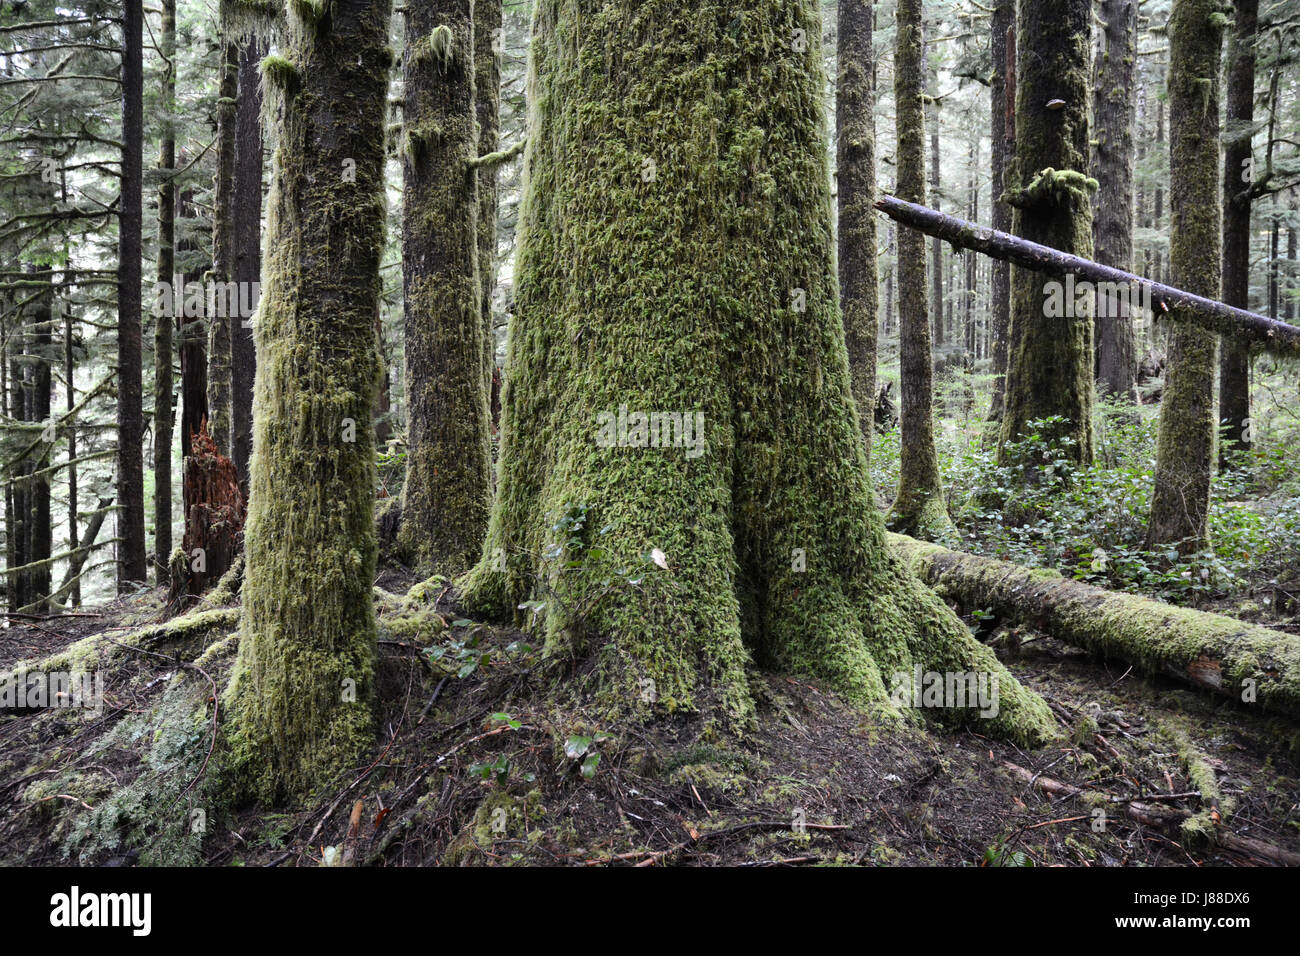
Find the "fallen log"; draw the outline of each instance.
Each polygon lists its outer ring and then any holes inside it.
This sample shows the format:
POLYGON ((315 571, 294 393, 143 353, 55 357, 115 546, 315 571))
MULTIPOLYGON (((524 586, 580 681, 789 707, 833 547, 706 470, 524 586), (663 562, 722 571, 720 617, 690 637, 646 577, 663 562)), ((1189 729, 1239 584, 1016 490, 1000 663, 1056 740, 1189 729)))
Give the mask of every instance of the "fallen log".
POLYGON ((1065 578, 1051 570, 1024 568, 1008 563, 954 551, 900 535, 889 534, 890 546, 916 573, 942 595, 970 608, 992 608, 1000 617, 1025 623, 1065 642, 1107 657, 1120 658, 1148 674, 1169 676, 1239 701, 1300 720, 1300 638, 1221 615, 1166 604, 1149 598, 1110 591, 1065 578))
POLYGON ((1283 356, 1300 357, 1300 328, 1242 309, 1196 295, 1030 241, 890 196, 880 196, 875 207, 901 224, 948 242, 957 250, 970 249, 996 259, 1008 261, 1027 269, 1063 278, 1072 273, 1078 279, 1132 289, 1129 302, 1150 302, 1155 313, 1170 320, 1185 322, 1283 356))

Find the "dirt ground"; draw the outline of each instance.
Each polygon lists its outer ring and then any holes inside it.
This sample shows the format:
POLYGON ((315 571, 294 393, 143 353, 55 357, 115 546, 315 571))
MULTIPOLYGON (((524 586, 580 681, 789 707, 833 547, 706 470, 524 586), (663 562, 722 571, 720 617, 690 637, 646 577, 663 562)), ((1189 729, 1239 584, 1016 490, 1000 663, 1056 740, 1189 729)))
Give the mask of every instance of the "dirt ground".
MULTIPOLYGON (((1061 743, 1027 752, 969 731, 948 732, 872 719, 807 680, 768 674, 753 676, 761 723, 750 740, 709 742, 689 723, 638 729, 602 727, 590 714, 561 707, 539 691, 539 658, 520 631, 462 622, 448 592, 416 623, 401 617, 397 599, 379 601, 381 730, 371 761, 299 812, 211 810, 212 693, 229 665, 233 644, 193 665, 167 646, 121 647, 118 638, 160 617, 162 595, 150 593, 74 618, 13 622, 0 639, 0 672, 97 633, 106 682, 104 711, 46 710, 0 717, 0 862, 10 864, 279 866, 352 865, 785 866, 827 864, 980 866, 1293 865, 1300 860, 1300 737, 1295 726, 1163 680, 1140 677, 1120 661, 1102 662, 1042 635, 981 626, 1015 676, 1047 698, 1063 728, 1061 743), (481 663, 463 678, 460 663, 472 658, 481 663)), ((400 595, 413 581, 387 571, 378 586, 400 595)))

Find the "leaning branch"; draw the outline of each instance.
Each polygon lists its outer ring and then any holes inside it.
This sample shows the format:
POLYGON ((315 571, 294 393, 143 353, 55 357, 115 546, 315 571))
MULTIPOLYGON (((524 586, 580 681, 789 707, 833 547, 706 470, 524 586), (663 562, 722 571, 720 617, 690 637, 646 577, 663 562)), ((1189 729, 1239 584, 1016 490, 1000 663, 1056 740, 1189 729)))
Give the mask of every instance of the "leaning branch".
POLYGON ((953 551, 904 536, 890 534, 890 547, 921 577, 949 599, 969 608, 990 608, 1001 617, 1025 623, 1067 643, 1101 655, 1122 659, 1149 674, 1170 676, 1252 706, 1256 705, 1300 720, 1300 641, 1290 635, 1221 615, 1170 605, 1140 596, 1114 592, 1065 578, 1053 571, 1023 568, 1009 563, 953 551))
POLYGON ((1254 345, 1275 354, 1300 358, 1300 328, 1199 296, 1033 242, 889 196, 881 196, 875 207, 901 224, 950 243, 956 249, 971 249, 996 259, 1008 261, 1027 269, 1061 277, 1072 274, 1081 279, 1149 291, 1153 309, 1170 319, 1183 322, 1254 345))

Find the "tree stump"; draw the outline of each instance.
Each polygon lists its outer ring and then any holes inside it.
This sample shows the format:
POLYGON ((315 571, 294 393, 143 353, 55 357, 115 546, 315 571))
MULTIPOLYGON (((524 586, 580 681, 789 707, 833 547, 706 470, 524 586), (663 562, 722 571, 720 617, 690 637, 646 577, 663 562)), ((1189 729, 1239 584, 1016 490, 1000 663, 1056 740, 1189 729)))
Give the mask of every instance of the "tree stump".
POLYGON ((185 508, 185 528, 183 540, 185 576, 183 581, 172 578, 172 601, 195 599, 226 573, 242 550, 243 529, 246 516, 246 501, 240 487, 235 466, 230 458, 220 453, 208 432, 206 418, 192 440, 192 453, 183 460, 183 493, 185 508))

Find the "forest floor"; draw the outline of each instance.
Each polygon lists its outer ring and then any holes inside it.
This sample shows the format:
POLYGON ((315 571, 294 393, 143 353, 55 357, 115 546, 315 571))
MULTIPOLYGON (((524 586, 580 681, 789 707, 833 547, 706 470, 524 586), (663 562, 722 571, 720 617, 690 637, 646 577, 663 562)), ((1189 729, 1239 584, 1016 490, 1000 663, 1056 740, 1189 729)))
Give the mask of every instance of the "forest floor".
POLYGON ((0 718, 0 864, 390 865, 1070 865, 1245 865, 1300 861, 1300 735, 1295 728, 1177 684, 1140 677, 1120 662, 1098 660, 1043 635, 979 624, 1015 676, 1047 699, 1062 726, 1061 742, 1030 752, 967 731, 949 732, 874 720, 808 680, 766 673, 752 678, 760 713, 758 730, 744 743, 699 744, 699 727, 658 725, 650 731, 600 727, 587 714, 563 710, 539 693, 526 634, 461 620, 448 590, 416 613, 400 597, 414 580, 386 571, 378 580, 380 732, 372 760, 299 812, 217 811, 209 760, 213 745, 212 693, 233 660, 233 612, 211 612, 201 628, 139 630, 161 620, 162 592, 146 592, 83 617, 12 625, 0 645, 0 671, 59 652, 98 658, 106 677, 102 713, 52 708, 0 718))

